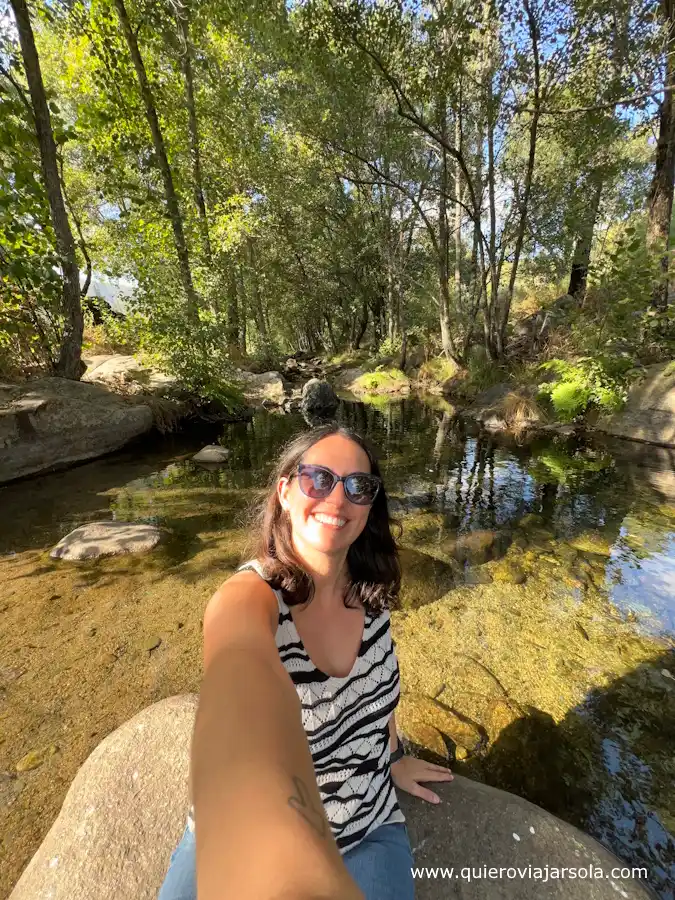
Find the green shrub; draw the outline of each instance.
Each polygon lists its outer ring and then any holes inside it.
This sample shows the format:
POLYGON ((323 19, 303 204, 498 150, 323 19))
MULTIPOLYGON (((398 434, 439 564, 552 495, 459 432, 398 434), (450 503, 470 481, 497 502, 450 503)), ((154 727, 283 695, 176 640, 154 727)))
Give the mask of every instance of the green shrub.
POLYGON ((387 358, 400 356, 402 348, 402 340, 400 336, 398 336, 393 339, 389 337, 385 338, 381 343, 376 354, 380 358, 387 358))
POLYGON ((430 359, 422 364, 419 371, 419 381, 430 381, 442 384, 457 374, 459 368, 456 363, 443 356, 430 359))
POLYGON ((627 397, 627 386, 632 363, 630 359, 610 359, 600 356, 596 358, 582 357, 572 362, 560 359, 555 359, 543 364, 541 369, 555 373, 557 377, 554 382, 541 384, 539 388, 540 396, 549 398, 558 419, 564 422, 572 422, 582 417, 589 409, 594 407, 605 413, 614 413, 622 407, 627 397))

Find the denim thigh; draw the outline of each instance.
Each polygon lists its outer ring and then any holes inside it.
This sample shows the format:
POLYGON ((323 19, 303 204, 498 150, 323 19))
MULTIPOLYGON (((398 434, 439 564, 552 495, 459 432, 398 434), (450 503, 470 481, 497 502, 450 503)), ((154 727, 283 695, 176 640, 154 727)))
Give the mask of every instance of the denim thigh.
POLYGON ((392 823, 380 826, 368 835, 354 848, 344 854, 343 859, 352 877, 364 895, 365 900, 414 900, 414 882, 411 871, 413 864, 411 848, 405 823, 392 823))
MULTIPOLYGON (((413 861, 406 827, 402 822, 380 826, 368 835, 354 848, 342 856, 345 865, 367 900, 414 900, 414 884, 411 871, 413 861)), ((171 857, 170 865, 157 900, 197 900, 196 869, 196 845, 194 832, 187 826, 182 838, 171 857)))
POLYGON ((168 871, 158 896, 158 900, 197 900, 196 861, 196 850, 195 833, 187 825, 182 838, 172 855, 168 871))

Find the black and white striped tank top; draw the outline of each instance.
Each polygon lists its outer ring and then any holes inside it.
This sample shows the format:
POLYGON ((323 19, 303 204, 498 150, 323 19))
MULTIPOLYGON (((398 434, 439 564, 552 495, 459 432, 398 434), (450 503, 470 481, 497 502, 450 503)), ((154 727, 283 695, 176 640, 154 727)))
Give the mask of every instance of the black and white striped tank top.
MULTIPOLYGON (((399 671, 391 635, 389 611, 374 616, 366 612, 361 646, 354 667, 347 677, 340 678, 326 675, 314 666, 303 645, 281 591, 276 589, 279 612, 276 642, 282 663, 292 679, 301 703, 302 719, 313 761, 317 783, 326 814, 340 852, 344 853, 355 846, 368 834, 383 824, 404 821, 391 776, 388 722, 399 700, 399 671)), ((243 565, 239 570, 253 569, 264 578, 260 564, 254 560, 243 565)))

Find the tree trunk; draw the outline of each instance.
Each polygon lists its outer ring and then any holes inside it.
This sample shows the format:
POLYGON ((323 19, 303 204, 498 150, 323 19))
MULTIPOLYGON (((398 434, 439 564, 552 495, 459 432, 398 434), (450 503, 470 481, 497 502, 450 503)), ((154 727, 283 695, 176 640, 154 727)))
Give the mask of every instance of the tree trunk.
POLYGON ((247 355, 247 301, 244 278, 243 276, 242 267, 238 265, 236 269, 235 277, 237 282, 237 289, 239 301, 239 346, 243 355, 247 355))
MULTIPOLYGON (((439 236, 437 258, 437 267, 439 286, 439 312, 442 348, 447 358, 458 362, 456 349, 452 335, 450 311, 449 276, 449 240, 447 214, 447 195, 448 177, 447 152, 444 146, 441 151, 441 160, 438 215, 439 219, 439 236)), ((439 97, 437 103, 438 116, 441 136, 445 139, 447 131, 447 111, 445 97, 439 97)))
POLYGON ((26 0, 10 0, 15 16, 26 76, 30 94, 40 155, 42 174, 48 199, 58 258, 62 274, 62 308, 64 319, 64 328, 55 369, 56 373, 62 377, 79 380, 85 369, 81 357, 83 330, 83 319, 78 267, 73 237, 66 211, 59 174, 56 148, 41 70, 26 0))
POLYGON ((186 8, 180 2, 177 7, 177 19, 180 31, 182 47, 181 64, 185 81, 186 101, 188 113, 188 125, 192 166, 194 200, 197 209, 203 248, 204 256, 208 264, 212 265, 212 252, 203 187, 201 164, 199 135, 197 122, 192 63, 192 50, 189 33, 189 26, 186 8))
POLYGON ((595 224, 597 218, 603 186, 602 176, 598 173, 594 173, 591 178, 592 185, 589 203, 578 229, 576 236, 568 290, 568 294, 574 297, 581 304, 585 295, 589 264, 595 224))
POLYGON ((367 329, 369 318, 369 311, 368 304, 365 298, 363 299, 361 316, 359 321, 354 340, 352 345, 352 349, 356 350, 360 349, 360 344, 364 336, 367 329))
POLYGON ((230 352, 239 350, 239 332, 240 330, 238 296, 236 272, 233 263, 229 268, 228 300, 227 311, 227 344, 230 352))
POLYGON ((247 235, 246 242, 251 290, 253 305, 253 312, 256 324, 261 340, 264 345, 268 345, 268 332, 259 290, 254 243, 251 237, 247 235))
POLYGON ((666 309, 668 304, 670 230, 675 180, 675 0, 661 0, 660 7, 667 30, 664 89, 659 118, 659 135, 656 153, 655 169, 648 200, 648 244, 659 254, 660 276, 652 292, 652 305, 659 309, 666 309))
POLYGON ((175 248, 178 261, 181 279, 187 302, 188 317, 196 323, 199 302, 192 278, 188 250, 184 232, 183 224, 163 136, 159 123, 155 104, 136 36, 129 19, 123 0, 114 0, 121 26, 135 69, 148 123, 151 131, 154 149, 163 182, 166 206, 173 230, 175 248))
POLYGON ((529 152, 522 197, 519 207, 520 216, 506 300, 500 318, 497 336, 497 350, 500 358, 504 355, 506 334, 517 274, 518 266, 524 240, 533 177, 541 102, 541 78, 539 52, 539 27, 530 0, 524 0, 524 6, 527 17, 533 55, 534 82, 533 109, 529 132, 529 152))
MULTIPOLYGON (((461 232, 462 214, 461 200, 462 190, 462 176, 460 164, 456 161, 455 168, 455 214, 454 218, 455 240, 454 281, 457 307, 461 309, 461 274, 462 240, 461 232)), ((460 152, 462 152, 462 139, 461 108, 456 112, 455 123, 455 144, 460 152)))

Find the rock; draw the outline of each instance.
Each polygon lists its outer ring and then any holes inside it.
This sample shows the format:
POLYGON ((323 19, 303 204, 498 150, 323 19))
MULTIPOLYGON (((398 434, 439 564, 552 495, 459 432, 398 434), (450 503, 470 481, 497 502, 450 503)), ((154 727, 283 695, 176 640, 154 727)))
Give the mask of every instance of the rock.
POLYGON ((24 780, 16 777, 13 773, 7 772, 0 772, 0 810, 9 807, 19 796, 25 785, 24 780))
POLYGON ((662 363, 648 367, 643 378, 631 388, 626 405, 622 411, 614 415, 601 418, 596 425, 597 430, 619 437, 671 447, 675 447, 675 366, 671 363, 662 363))
MULTIPOLYGON (((10 900, 34 900, 50 897, 54 900, 156 900, 173 851, 184 828, 188 799, 188 771, 189 751, 197 700, 193 695, 165 699, 144 710, 110 735, 94 750, 75 777, 57 819, 10 895, 10 900)), ((606 873, 623 864, 593 839, 524 799, 457 775, 452 782, 432 784, 442 803, 433 806, 400 791, 398 799, 406 818, 416 866, 460 865, 465 868, 531 866, 540 868, 601 867, 606 873)), ((544 896, 564 900, 616 900, 617 894, 627 900, 646 900, 650 896, 637 881, 618 879, 550 879, 544 891, 537 879, 495 880, 479 877, 455 882, 464 900, 534 900, 544 896)), ((445 900, 456 893, 444 878, 420 878, 416 883, 416 900, 445 900)))
POLYGON ((403 546, 400 550, 400 556, 403 576, 401 590, 399 597, 399 608, 407 610, 414 609, 435 601, 441 597, 454 587, 456 577, 454 568, 445 562, 418 551, 403 546))
POLYGON ((39 767, 49 758, 55 754, 58 750, 57 746, 52 744, 37 750, 28 752, 24 757, 16 763, 16 771, 19 773, 27 772, 39 767))
POLYGON ((298 371, 299 367, 298 361, 291 357, 286 360, 285 367, 288 372, 292 372, 294 373, 298 371))
POLYGON ((464 747, 467 751, 472 752, 482 744, 483 737, 478 726, 439 702, 421 694, 409 693, 402 695, 397 712, 397 725, 408 739, 414 740, 413 735, 419 732, 420 725, 431 726, 442 734, 447 736, 458 746, 464 747))
POLYGON ((508 701, 505 696, 498 696, 491 700, 486 711, 485 720, 485 725, 491 743, 495 743, 501 732, 519 718, 519 714, 508 701))
POLYGON ((335 388, 339 390, 352 390, 361 376, 365 374, 366 370, 359 367, 345 369, 334 377, 333 382, 335 388))
POLYGON ((469 569, 464 572, 464 584, 471 586, 485 585, 493 583, 493 578, 488 572, 481 569, 480 567, 476 569, 469 569))
POLYGON ((193 462, 212 464, 220 464, 226 462, 230 455, 230 450, 219 445, 215 444, 207 445, 192 457, 193 462))
POLYGON ((592 554, 599 557, 609 558, 611 554, 612 544, 608 537, 597 531, 586 531, 577 536, 570 538, 567 542, 568 546, 577 551, 583 554, 592 554))
POLYGON ((512 392, 512 385, 504 383, 499 383, 489 388, 478 395, 468 408, 464 410, 462 414, 474 419, 484 424, 488 421, 495 420, 501 420, 505 428, 506 424, 502 415, 502 404, 507 395, 512 392))
POLYGON ((166 396, 175 392, 177 385, 176 378, 144 364, 134 356, 113 355, 102 357, 93 357, 88 361, 89 365, 81 380, 85 382, 94 382, 106 385, 112 389, 122 390, 129 393, 144 393, 159 396, 166 396))
POLYGON ((138 524, 114 521, 116 522, 95 522, 80 527, 71 532, 60 541, 49 554, 53 558, 71 560, 95 559, 100 557, 147 551, 155 547, 162 538, 163 532, 160 528, 149 524, 138 524))
POLYGON ((517 522, 517 527, 526 529, 537 528, 541 528, 545 526, 545 520, 542 515, 535 513, 527 513, 517 522))
POLYGON ((161 645, 162 641, 160 637, 156 636, 152 636, 147 638, 142 641, 140 646, 142 651, 150 653, 161 645))
POLYGON ((327 418, 333 416, 338 407, 339 401, 337 396, 333 388, 328 382, 313 377, 303 386, 301 407, 303 414, 313 416, 325 417, 327 418))
POLYGON ((501 560, 492 571, 492 577, 495 582, 514 584, 519 585, 525 583, 527 577, 523 569, 516 563, 509 560, 501 560))
POLYGON ((460 562, 468 562, 478 565, 483 563, 492 558, 494 545, 497 537, 497 533, 489 530, 477 530, 461 535, 449 542, 443 544, 443 549, 460 562))
POLYGON ((184 828, 188 804, 188 774, 189 748, 197 702, 196 696, 187 695, 161 701, 138 714, 106 738, 92 753, 77 774, 68 792, 59 816, 21 877, 11 896, 12 900, 31 900, 50 896, 57 900, 117 900, 124 897, 136 900, 155 900, 169 864, 170 856, 184 828))
POLYGON ((263 400, 271 401, 279 405, 283 404, 286 394, 286 384, 280 374, 275 371, 258 374, 241 370, 237 370, 237 377, 242 383, 242 390, 246 399, 259 402, 263 400))
POLYGON ((153 427, 153 415, 148 405, 133 403, 107 390, 102 386, 53 377, 38 380, 0 389, 0 483, 21 477, 62 467, 78 461, 94 458, 118 449, 153 427))

